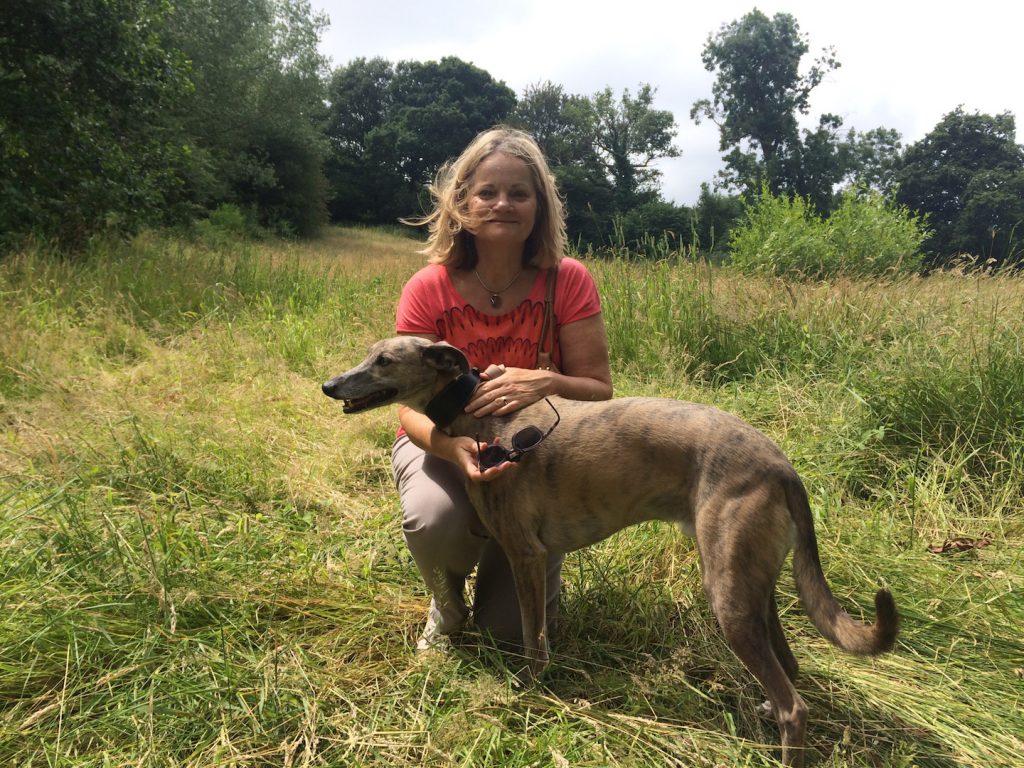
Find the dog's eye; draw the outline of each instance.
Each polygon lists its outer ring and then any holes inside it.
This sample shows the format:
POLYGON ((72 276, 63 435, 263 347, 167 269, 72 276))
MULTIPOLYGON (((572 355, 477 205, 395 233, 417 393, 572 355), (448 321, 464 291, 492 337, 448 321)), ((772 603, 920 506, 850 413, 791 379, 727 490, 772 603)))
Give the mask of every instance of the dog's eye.
POLYGON ((384 367, 389 365, 393 362, 391 358, 386 355, 382 354, 376 359, 375 364, 378 366, 384 367))

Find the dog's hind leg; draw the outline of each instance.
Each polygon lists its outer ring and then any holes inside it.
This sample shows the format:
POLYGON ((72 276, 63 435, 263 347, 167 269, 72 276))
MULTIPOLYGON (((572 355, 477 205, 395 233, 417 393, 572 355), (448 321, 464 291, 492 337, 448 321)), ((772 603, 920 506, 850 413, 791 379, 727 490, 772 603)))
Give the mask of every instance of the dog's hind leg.
POLYGON ((779 617, 775 590, 773 589, 769 602, 767 613, 768 627, 771 644, 777 658, 785 671, 791 682, 796 682, 799 669, 798 663, 792 652, 784 634, 779 617))
POLYGON ((696 531, 705 591, 725 638, 731 649, 765 689, 780 730, 783 765, 802 766, 807 707, 793 685, 790 673, 795 675, 796 663, 782 635, 774 598, 774 585, 786 553, 785 525, 772 526, 783 518, 769 514, 772 508, 764 494, 753 494, 743 497, 729 499, 718 509, 706 509, 696 531), (736 525, 740 521, 759 519, 760 525, 736 525), (721 521, 730 521, 730 526, 723 525, 721 521))
POLYGON ((771 626, 778 618, 770 618, 764 593, 760 595, 742 595, 720 583, 709 588, 706 581, 706 589, 726 642, 742 663, 764 687, 779 729, 782 743, 782 765, 803 766, 804 733, 807 722, 807 707, 775 651, 771 626))
MULTIPOLYGON (((791 682, 795 683, 797 678, 799 668, 783 632, 779 618, 776 598, 773 590, 767 609, 767 617, 769 634, 772 646, 776 656, 791 682)), ((774 717, 773 707, 771 701, 767 700, 760 705, 759 710, 762 715, 769 717, 774 717)))
POLYGON ((773 649, 764 615, 758 615, 753 612, 739 611, 734 606, 729 609, 729 617, 720 623, 730 648, 765 688, 780 731, 782 746, 782 764, 788 766, 801 766, 803 762, 803 747, 807 713, 807 708, 773 649))

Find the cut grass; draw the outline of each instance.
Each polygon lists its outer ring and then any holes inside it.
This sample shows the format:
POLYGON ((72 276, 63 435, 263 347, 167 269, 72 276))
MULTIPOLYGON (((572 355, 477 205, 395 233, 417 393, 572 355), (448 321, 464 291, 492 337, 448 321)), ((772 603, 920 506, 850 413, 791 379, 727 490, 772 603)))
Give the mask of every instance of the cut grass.
MULTIPOLYGON (((396 292, 422 262, 414 242, 373 230, 337 230, 314 244, 223 244, 218 250, 151 235, 68 263, 42 253, 15 254, 0 265, 0 753, 2 765, 122 766, 379 765, 767 766, 776 764, 778 729, 756 713, 763 692, 724 645, 704 600, 693 543, 666 524, 639 526, 567 559, 561 628, 543 687, 524 691, 513 686, 513 663, 471 631, 451 656, 418 656, 412 650, 428 601, 402 538, 388 455, 396 423, 391 409, 345 418, 319 392, 319 381, 357 361, 370 341, 391 334, 396 292)), ((1020 762, 1024 676, 1022 535, 1024 456, 1020 418, 1024 293, 1020 278, 944 275, 893 282, 792 283, 693 264, 678 255, 665 262, 590 261, 605 303, 617 393, 680 397, 717 404, 754 422, 784 447, 808 483, 829 583, 845 606, 870 618, 874 589, 891 587, 905 620, 896 652, 870 661, 841 655, 817 634, 801 610, 787 569, 779 583, 783 622, 801 666, 800 690, 810 704, 809 765, 1013 766, 1020 762), (954 536, 991 544, 933 555, 927 547, 954 536)))

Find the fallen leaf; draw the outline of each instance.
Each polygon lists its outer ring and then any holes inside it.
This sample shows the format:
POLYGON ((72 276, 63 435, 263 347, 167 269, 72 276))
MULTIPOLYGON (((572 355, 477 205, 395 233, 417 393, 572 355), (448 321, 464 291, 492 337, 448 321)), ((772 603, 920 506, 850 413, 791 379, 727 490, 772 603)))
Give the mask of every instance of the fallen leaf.
POLYGON ((960 552, 983 548, 990 545, 993 541, 991 537, 986 535, 978 538, 961 537, 952 539, 947 539, 940 545, 932 545, 928 547, 928 551, 934 554, 943 554, 949 552, 960 552))

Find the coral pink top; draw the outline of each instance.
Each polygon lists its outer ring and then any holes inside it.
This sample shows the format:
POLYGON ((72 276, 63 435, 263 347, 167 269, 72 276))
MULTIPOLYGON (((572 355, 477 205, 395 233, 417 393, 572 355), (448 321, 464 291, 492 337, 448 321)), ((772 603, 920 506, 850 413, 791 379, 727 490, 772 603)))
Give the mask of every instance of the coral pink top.
MULTIPOLYGON (((435 336, 461 349, 468 356, 471 366, 482 370, 492 363, 531 369, 536 365, 540 333, 543 325, 547 270, 539 270, 530 292, 525 300, 505 313, 497 316, 483 313, 471 306, 457 291, 446 268, 433 263, 418 271, 406 284, 399 299, 396 316, 396 332, 435 336)), ((593 278, 583 264, 567 256, 560 261, 554 302, 555 340, 552 358, 557 367, 562 365, 557 331, 561 326, 596 315, 602 310, 593 278)))

